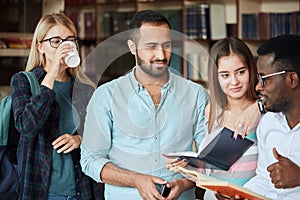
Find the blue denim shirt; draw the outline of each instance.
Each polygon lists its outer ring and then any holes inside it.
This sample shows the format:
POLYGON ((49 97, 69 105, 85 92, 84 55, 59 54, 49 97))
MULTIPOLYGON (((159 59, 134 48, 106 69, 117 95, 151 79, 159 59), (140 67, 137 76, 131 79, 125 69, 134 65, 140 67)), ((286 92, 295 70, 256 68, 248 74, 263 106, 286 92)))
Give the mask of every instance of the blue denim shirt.
MULTIPOLYGON (((120 167, 128 170, 151 175, 170 181, 183 178, 181 174, 172 172, 166 169, 165 164, 166 159, 161 154, 173 151, 183 151, 192 150, 192 141, 195 140, 198 146, 204 136, 204 111, 209 99, 206 90, 200 85, 176 75, 170 72, 170 80, 161 88, 161 98, 159 106, 156 108, 149 94, 135 78, 133 71, 126 75, 101 86, 96 90, 91 99, 88 106, 81 150, 81 163, 83 171, 97 181, 101 182, 100 173, 103 167, 108 161, 120 167)), ((105 195, 106 199, 141 199, 138 192, 135 188, 123 187, 119 187, 106 184, 105 189, 105 195)), ((189 200, 194 198, 193 190, 189 190, 182 194, 180 199, 185 199, 189 200)))

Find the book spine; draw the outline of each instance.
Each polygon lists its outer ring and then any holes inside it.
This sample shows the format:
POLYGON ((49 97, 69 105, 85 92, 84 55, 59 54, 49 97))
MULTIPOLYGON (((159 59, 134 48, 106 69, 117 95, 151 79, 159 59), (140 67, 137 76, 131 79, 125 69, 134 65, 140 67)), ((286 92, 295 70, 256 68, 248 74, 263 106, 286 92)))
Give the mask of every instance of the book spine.
POLYGON ((200 13, 199 28, 199 34, 198 38, 201 39, 205 40, 210 38, 210 34, 209 17, 209 5, 207 4, 201 4, 199 5, 200 9, 200 13))
POLYGON ((243 14, 242 17, 242 38, 245 39, 259 39, 259 35, 258 15, 257 13, 252 13, 254 14, 243 14))
POLYGON ((259 13, 258 13, 259 31, 259 38, 264 40, 270 38, 270 18, 269 13, 265 13, 261 12, 259 13))
POLYGON ((186 8, 186 34, 192 39, 198 39, 198 21, 199 17, 198 10, 198 6, 193 5, 186 8))
POLYGON ((299 34, 299 10, 294 12, 281 13, 273 12, 266 12, 252 13, 242 14, 242 39, 260 39, 264 40, 273 37, 284 34, 299 34))
POLYGON ((227 29, 226 31, 225 12, 225 8, 224 4, 218 3, 210 3, 209 6, 210 12, 209 10, 210 24, 210 31, 211 39, 214 40, 222 39, 222 38, 226 37, 227 29))
POLYGON ((96 37, 96 22, 95 24, 96 19, 95 12, 93 11, 88 11, 90 12, 85 12, 84 15, 84 25, 85 23, 84 32, 84 38, 87 39, 95 39, 96 37))

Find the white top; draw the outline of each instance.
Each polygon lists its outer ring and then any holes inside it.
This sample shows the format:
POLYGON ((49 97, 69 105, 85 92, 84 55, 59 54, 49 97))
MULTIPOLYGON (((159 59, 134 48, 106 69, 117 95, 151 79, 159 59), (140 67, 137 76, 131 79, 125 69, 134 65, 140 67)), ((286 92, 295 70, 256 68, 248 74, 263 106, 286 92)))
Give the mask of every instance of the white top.
POLYGON ((289 189, 276 189, 272 183, 267 170, 267 167, 277 161, 274 157, 272 149, 275 147, 279 154, 288 158, 292 161, 298 165, 300 165, 300 123, 298 124, 291 130, 283 113, 275 113, 269 112, 263 116, 258 126, 257 131, 258 147, 259 151, 258 162, 258 167, 256 171, 257 175, 243 186, 255 192, 268 197, 272 199, 282 199, 286 200, 288 199, 292 200, 299 199, 300 195, 300 187, 297 187, 289 189))

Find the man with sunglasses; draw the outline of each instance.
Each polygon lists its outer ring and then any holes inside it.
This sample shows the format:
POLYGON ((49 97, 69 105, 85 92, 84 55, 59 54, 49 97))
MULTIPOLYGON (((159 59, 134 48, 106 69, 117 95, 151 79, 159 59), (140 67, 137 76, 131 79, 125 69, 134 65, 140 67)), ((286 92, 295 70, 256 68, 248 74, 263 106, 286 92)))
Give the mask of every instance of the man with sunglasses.
POLYGON ((268 112, 262 117, 257 130, 257 135, 259 151, 258 164, 255 176, 243 186, 270 199, 299 199, 300 195, 300 125, 300 54, 300 36, 292 35, 283 35, 270 39, 261 45, 257 52, 259 56, 257 63, 258 76, 259 82, 256 87, 263 105, 268 112))

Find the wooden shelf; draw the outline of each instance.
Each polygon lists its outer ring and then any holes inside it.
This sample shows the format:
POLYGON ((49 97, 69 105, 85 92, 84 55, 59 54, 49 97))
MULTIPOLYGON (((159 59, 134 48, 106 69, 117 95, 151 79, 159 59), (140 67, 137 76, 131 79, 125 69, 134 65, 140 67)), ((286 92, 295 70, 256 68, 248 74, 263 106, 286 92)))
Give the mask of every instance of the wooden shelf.
MULTIPOLYGON (((238 23, 238 37, 243 39, 247 39, 248 42, 251 42, 248 38, 243 38, 243 32, 242 30, 243 26, 243 22, 242 20, 243 14, 255 14, 253 15, 260 13, 275 13, 279 14, 280 13, 299 12, 300 8, 300 1, 298 0, 237 0, 238 20, 237 25, 238 23)), ((253 41, 252 42, 256 42, 260 40, 259 38, 257 41, 251 40, 253 41)), ((262 20, 258 16, 258 21, 262 20)), ((270 20, 270 24, 275 23, 270 20)), ((287 20, 285 17, 285 21, 287 20)), ((250 29, 253 30, 253 28, 250 29)))
MULTIPOLYGON (((4 49, 0 49, 0 57, 24 57, 28 56, 30 49, 26 49, 8 48, 2 48, 4 49)), ((11 32, 13 33, 7 32, 0 32, 0 38, 4 38, 2 39, 9 38, 27 39, 31 40, 33 36, 33 34, 31 33, 19 33, 11 32)))
POLYGON ((10 37, 11 38, 31 38, 33 37, 33 33, 24 33, 8 32, 0 32, 0 38, 10 37))
POLYGON ((0 57, 24 57, 29 55, 29 53, 30 49, 12 49, 6 48, 8 49, 0 49, 0 57))

